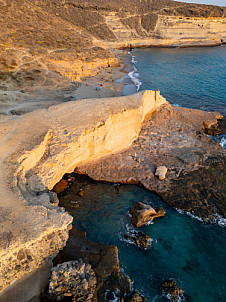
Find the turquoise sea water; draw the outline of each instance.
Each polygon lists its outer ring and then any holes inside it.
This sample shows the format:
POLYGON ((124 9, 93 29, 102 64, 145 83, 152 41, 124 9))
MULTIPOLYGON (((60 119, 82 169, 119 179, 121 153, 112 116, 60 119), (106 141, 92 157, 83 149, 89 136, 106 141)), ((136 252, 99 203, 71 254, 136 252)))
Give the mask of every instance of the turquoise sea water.
POLYGON ((181 214, 174 209, 164 204, 158 196, 134 185, 120 185, 118 194, 113 184, 93 182, 85 187, 85 196, 81 198, 77 196, 76 191, 71 188, 65 196, 61 198, 61 203, 65 200, 78 202, 79 207, 75 209, 67 208, 74 217, 74 224, 80 231, 87 231, 87 237, 94 241, 118 246, 120 264, 121 270, 134 281, 133 287, 138 290, 151 301, 168 301, 162 296, 160 285, 163 280, 173 278, 185 293, 185 301, 204 302, 222 302, 226 301, 225 263, 226 259, 226 229, 217 225, 208 225, 185 214, 181 214), (166 212, 166 216, 156 219, 153 224, 144 226, 140 229, 151 237, 151 246, 146 250, 142 250, 126 241, 123 236, 128 230, 133 230, 128 211, 137 201, 144 202, 153 206, 162 206, 166 212))
POLYGON ((226 45, 219 47, 197 48, 159 48, 139 49, 131 51, 132 56, 134 56, 135 64, 141 83, 140 90, 147 89, 160 89, 161 93, 170 103, 182 106, 207 110, 216 110, 226 115, 226 45))
MULTIPOLYGON (((159 89, 161 93, 171 104, 186 107, 200 109, 210 111, 217 111, 226 116, 226 45, 218 47, 184 48, 156 48, 136 49, 129 52, 131 56, 133 70, 129 75, 139 90, 143 90, 150 89, 155 90, 159 89)), ((225 134, 219 138, 226 147, 226 136, 225 134)))
MULTIPOLYGON (((67 208, 74 217, 74 224, 79 230, 87 232, 87 237, 94 241, 118 246, 120 264, 122 271, 134 281, 133 287, 139 291, 151 301, 158 302, 168 301, 161 295, 160 284, 165 279, 174 279, 185 292, 185 301, 200 302, 226 302, 226 226, 208 225, 174 209, 164 204, 158 196, 139 187, 130 185, 121 185, 118 194, 113 184, 91 182, 85 187, 86 195, 81 198, 77 196, 77 190, 72 186, 60 199, 67 202, 76 201, 80 207, 75 209, 67 208), (142 250, 124 240, 122 235, 133 229, 128 212, 130 207, 138 201, 144 202, 154 206, 162 206, 166 212, 166 216, 155 220, 153 224, 140 228, 151 237, 151 246, 146 250, 142 250)), ((134 70, 130 75, 140 89, 160 89, 162 95, 173 104, 194 108, 210 110, 216 110, 226 115, 226 46, 211 48, 172 49, 141 49, 131 51, 132 62, 134 70)), ((224 139, 220 136, 219 141, 224 139)))

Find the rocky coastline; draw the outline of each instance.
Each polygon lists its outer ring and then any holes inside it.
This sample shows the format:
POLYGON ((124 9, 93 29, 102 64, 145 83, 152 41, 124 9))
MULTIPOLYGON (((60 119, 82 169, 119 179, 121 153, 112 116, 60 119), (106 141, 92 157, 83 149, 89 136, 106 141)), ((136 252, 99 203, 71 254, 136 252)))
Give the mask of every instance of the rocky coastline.
MULTIPOLYGON (((57 1, 4 1, 0 2, 0 17, 4 21, 0 41, 0 102, 1 142, 0 161, 1 210, 0 219, 0 302, 27 302, 43 290, 49 278, 53 258, 70 241, 68 233, 72 226, 72 217, 58 203, 57 195, 51 191, 66 173, 77 172, 85 174, 96 180, 137 184, 157 193, 170 205, 199 217, 208 222, 218 222, 226 218, 224 185, 225 179, 225 150, 204 133, 219 133, 218 123, 223 119, 220 114, 171 106, 158 92, 148 91, 122 98, 123 83, 116 83, 115 79, 123 77, 128 71, 119 64, 122 52, 115 50, 136 47, 170 47, 213 46, 225 44, 225 8, 210 7, 202 5, 177 4, 171 1, 154 1, 152 5, 135 0, 133 5, 126 0, 109 4, 104 1, 81 1, 73 5, 67 0, 63 5, 57 1), (154 176, 158 166, 167 166, 167 173, 163 181, 154 176), (28 21, 24 27, 24 18, 28 21), (27 292, 32 283, 32 290, 27 292), (120 10, 121 5, 127 9, 120 10)), ((109 263, 109 275, 98 275, 97 263, 90 258, 86 261, 94 266, 101 285, 101 296, 109 290, 109 297, 118 286, 118 280, 124 280, 128 301, 146 301, 137 293, 131 292, 131 282, 121 275, 115 247, 99 247, 101 254, 106 249, 113 255, 114 263, 109 263), (113 288, 109 288, 109 284, 114 284, 113 288)))
MULTIPOLYGON (((5 264, 1 266, 2 280, 6 281, 5 286, 26 275, 42 263, 43 259, 48 259, 66 244, 72 219, 63 209, 57 206, 58 202, 56 196, 50 191, 56 183, 60 181, 64 174, 76 171, 87 174, 94 179, 114 182, 133 183, 142 185, 148 189, 156 192, 168 203, 176 208, 191 212, 207 221, 216 220, 225 217, 224 196, 222 182, 224 178, 225 150, 216 142, 208 138, 203 131, 217 124, 222 117, 219 113, 196 110, 171 106, 158 92, 148 91, 128 96, 109 99, 99 99, 76 101, 52 107, 48 110, 39 110, 23 115, 16 119, 3 120, 3 125, 10 135, 10 139, 6 144, 4 166, 3 184, 6 178, 14 181, 15 187, 2 186, 6 200, 10 200, 12 193, 17 202, 17 211, 27 213, 30 220, 23 223, 32 225, 31 229, 24 228, 24 232, 16 233, 7 226, 8 232, 2 238, 3 249, 1 251, 5 264), (190 186, 198 181, 207 192, 207 196, 217 196, 213 204, 213 198, 210 203, 208 197, 203 201, 203 191, 188 188, 185 196, 182 189, 186 184, 190 186), (160 180, 155 174, 157 167, 164 164, 167 168, 167 173, 164 180, 160 180), (121 133, 115 141, 111 131, 121 133), (213 174, 220 179, 209 184, 213 174), (42 254, 37 246, 43 243, 42 254), (37 227, 37 234, 34 233, 34 220, 37 227), (40 256, 34 256, 34 248, 40 256), (90 105, 94 109, 90 115, 90 105), (4 245, 7 237, 9 245, 4 245), (40 233, 46 236, 39 239, 40 233), (12 151, 10 141, 14 142, 12 151), (8 270, 9 263, 14 265, 8 270), (27 126, 34 124, 32 129, 27 126), (84 124, 84 114, 87 118, 84 124), (184 195, 184 202, 180 199, 184 195), (76 121, 72 118, 77 115, 76 121), (61 228, 63 233, 58 233, 61 228)), ((8 290, 2 292, 1 301, 10 301, 11 296, 6 294, 8 290)), ((13 226, 22 223, 17 214, 13 226)), ((5 209, 10 210, 9 215, 15 215, 10 207, 6 205, 5 209)), ((31 294, 36 295, 40 289, 31 294)))

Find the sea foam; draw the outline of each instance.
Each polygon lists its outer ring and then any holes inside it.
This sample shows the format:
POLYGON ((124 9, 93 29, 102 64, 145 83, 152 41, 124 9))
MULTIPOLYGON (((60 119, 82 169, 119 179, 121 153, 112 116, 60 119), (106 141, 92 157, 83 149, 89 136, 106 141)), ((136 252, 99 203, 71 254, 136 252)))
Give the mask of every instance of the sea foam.
POLYGON ((140 82, 140 77, 138 71, 135 66, 135 64, 137 61, 135 59, 136 57, 132 55, 132 53, 130 52, 127 53, 130 55, 131 55, 131 61, 133 70, 132 71, 128 73, 128 75, 134 84, 135 84, 137 91, 139 91, 140 87, 142 84, 141 80, 140 82))

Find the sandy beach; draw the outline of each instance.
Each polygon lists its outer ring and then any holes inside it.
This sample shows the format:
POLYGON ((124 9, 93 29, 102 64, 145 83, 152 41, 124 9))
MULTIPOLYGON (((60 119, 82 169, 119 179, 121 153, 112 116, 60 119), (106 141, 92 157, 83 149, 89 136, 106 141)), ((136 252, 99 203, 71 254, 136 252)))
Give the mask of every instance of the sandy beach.
POLYGON ((130 63, 130 58, 126 50, 115 50, 114 55, 118 58, 120 65, 116 67, 98 68, 99 71, 94 70, 95 75, 81 78, 80 82, 74 82, 66 77, 62 87, 59 87, 58 82, 53 79, 53 84, 47 89, 43 88, 40 82, 36 82, 31 89, 19 89, 15 87, 11 87, 12 83, 7 83, 7 90, 0 90, 0 115, 2 116, 21 115, 39 109, 46 109, 53 105, 57 105, 61 103, 84 99, 113 97, 117 96, 128 95, 136 92, 136 88, 127 74, 131 71, 132 66, 130 63))
POLYGON ((136 92, 136 88, 129 77, 128 74, 131 70, 132 67, 129 61, 130 59, 127 50, 118 50, 113 52, 118 59, 121 66, 117 67, 109 67, 100 71, 97 75, 91 77, 81 78, 82 82, 75 92, 76 99, 80 100, 81 99, 113 97, 116 96, 128 95, 136 92))

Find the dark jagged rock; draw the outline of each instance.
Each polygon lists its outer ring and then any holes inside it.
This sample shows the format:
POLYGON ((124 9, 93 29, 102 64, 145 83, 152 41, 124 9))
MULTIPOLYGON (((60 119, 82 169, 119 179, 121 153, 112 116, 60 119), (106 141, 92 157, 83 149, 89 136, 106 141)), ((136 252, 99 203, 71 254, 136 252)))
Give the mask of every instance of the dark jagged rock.
POLYGON ((124 300, 126 302, 147 302, 147 299, 141 295, 140 294, 139 292, 135 291, 133 292, 127 296, 124 300))
POLYGON ((94 292, 93 301, 105 301, 105 294, 107 290, 111 292, 118 291, 120 292, 120 298, 131 292, 131 280, 120 271, 119 264, 117 247, 94 242, 91 241, 86 238, 86 232, 78 231, 74 226, 70 232, 69 239, 66 246, 57 256, 54 260, 54 265, 69 261, 83 259, 84 262, 90 264, 92 268, 96 275, 97 281, 96 291, 94 292))
POLYGON ((133 242, 133 243, 139 247, 143 248, 144 249, 148 248, 149 244, 149 236, 146 234, 139 231, 133 231, 124 235, 124 238, 129 240, 133 242))
POLYGON ((219 154, 219 156, 211 156, 206 159, 201 166, 192 171, 188 172, 182 171, 180 175, 179 179, 171 180, 168 191, 164 192, 162 195, 166 203, 182 210, 187 211, 206 220, 217 220, 217 216, 219 215, 226 218, 226 211, 225 202, 226 190, 225 186, 226 176, 226 157, 219 154))
POLYGON ((98 302, 105 301, 103 298, 105 295, 105 293, 107 293, 112 296, 114 296, 111 294, 115 293, 116 297, 123 299, 125 295, 126 296, 130 293, 132 288, 132 284, 131 279, 126 276, 122 273, 118 271, 114 271, 110 276, 106 277, 104 282, 101 288, 99 289, 97 298, 98 302))
POLYGON ((130 208, 130 213, 132 216, 132 222, 134 226, 139 227, 140 227, 150 222, 155 218, 160 217, 165 215, 165 211, 161 208, 157 208, 155 209, 148 205, 140 202, 137 202, 133 208, 130 208))
POLYGON ((166 295, 166 296, 170 301, 174 302, 181 301, 181 299, 183 296, 183 291, 179 288, 174 280, 164 280, 161 285, 161 287, 163 291, 164 295, 166 295))

